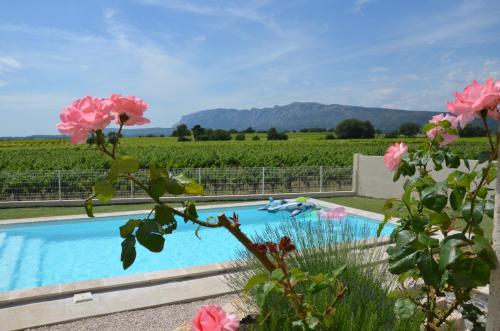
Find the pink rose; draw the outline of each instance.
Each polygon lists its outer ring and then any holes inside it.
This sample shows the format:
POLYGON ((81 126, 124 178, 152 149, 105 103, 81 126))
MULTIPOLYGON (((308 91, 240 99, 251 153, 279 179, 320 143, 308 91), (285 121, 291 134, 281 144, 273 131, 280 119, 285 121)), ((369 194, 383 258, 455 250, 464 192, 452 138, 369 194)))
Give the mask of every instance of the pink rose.
POLYGON ((239 321, 234 315, 228 314, 218 305, 205 305, 198 309, 192 322, 192 331, 234 331, 238 330, 239 326, 239 321))
POLYGON ((341 207, 336 207, 338 208, 330 209, 324 209, 320 210, 319 215, 320 213, 320 218, 331 219, 336 220, 344 218, 347 214, 345 208, 341 207))
MULTIPOLYGON (((455 141, 458 137, 457 135, 446 133, 446 129, 442 127, 436 126, 425 133, 429 138, 433 139, 437 136, 443 137, 443 141, 439 145, 447 145, 455 141)), ((451 128, 457 129, 458 124, 461 119, 461 115, 457 117, 447 114, 444 116, 440 114, 432 116, 434 117, 428 122, 436 124, 445 120, 451 123, 451 128)))
POLYGON ((111 104, 107 100, 88 96, 77 100, 63 111, 60 115, 61 122, 56 126, 60 132, 71 136, 70 142, 74 144, 84 142, 87 138, 89 133, 101 130, 109 124, 113 118, 111 111, 111 104))
POLYGON ((150 123, 150 120, 142 116, 147 109, 147 105, 145 101, 134 96, 125 97, 119 94, 113 94, 109 99, 112 104, 112 112, 116 114, 115 118, 115 122, 119 124, 124 120, 123 124, 128 126, 135 125, 141 125, 145 124, 150 123))
POLYGON ((401 161, 401 157, 408 151, 408 147, 406 144, 402 143, 396 143, 394 144, 389 146, 384 156, 384 162, 386 167, 391 171, 392 171, 396 170, 399 166, 401 161))
POLYGON ((494 82, 493 79, 488 79, 483 86, 476 81, 473 81, 472 84, 465 88, 463 93, 455 93, 455 102, 448 102, 448 108, 449 112, 458 115, 462 115, 460 124, 463 127, 473 121, 474 117, 478 117, 480 112, 483 110, 487 110, 489 116, 496 120, 500 119, 497 106, 500 102, 500 82, 494 82))

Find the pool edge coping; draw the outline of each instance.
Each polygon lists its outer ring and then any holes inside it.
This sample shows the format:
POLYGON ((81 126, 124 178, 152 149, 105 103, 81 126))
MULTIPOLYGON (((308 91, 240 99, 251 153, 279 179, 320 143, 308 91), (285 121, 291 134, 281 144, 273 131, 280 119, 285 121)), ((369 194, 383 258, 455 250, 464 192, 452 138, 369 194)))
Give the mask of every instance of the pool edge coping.
MULTIPOLYGON (((144 209, 140 210, 122 211, 117 212, 97 213, 94 218, 90 218, 87 214, 64 215, 56 216, 32 217, 28 218, 10 219, 0 220, 0 227, 4 225, 27 224, 58 221, 71 220, 88 219, 90 220, 103 217, 111 217, 131 215, 147 214, 152 210, 148 209, 144 209)), ((247 206, 258 205, 267 203, 267 200, 257 200, 245 202, 215 204, 196 206, 197 210, 220 208, 225 208, 247 206)), ((177 207, 179 211, 182 207, 177 207)))

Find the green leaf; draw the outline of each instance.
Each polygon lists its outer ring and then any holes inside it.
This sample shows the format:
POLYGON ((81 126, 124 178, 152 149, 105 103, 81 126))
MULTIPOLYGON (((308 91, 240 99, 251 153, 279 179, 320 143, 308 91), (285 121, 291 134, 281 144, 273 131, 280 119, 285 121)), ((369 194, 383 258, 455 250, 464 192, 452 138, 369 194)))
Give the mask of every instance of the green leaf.
POLYGON ((204 187, 193 180, 191 183, 187 184, 184 186, 185 192, 186 194, 191 195, 203 195, 204 191, 204 187))
POLYGON ((463 187, 457 187, 451 192, 450 197, 450 204, 453 210, 457 210, 462 206, 464 198, 466 193, 466 189, 463 187))
POLYGON ((166 191, 171 194, 176 195, 180 195, 184 193, 184 186, 178 181, 173 178, 168 178, 166 179, 165 180, 166 186, 166 191))
POLYGON ((478 224, 482 221, 483 217, 483 210, 484 206, 478 201, 475 202, 473 206, 472 205, 471 201, 466 201, 462 208, 462 215, 465 221, 467 222, 471 222, 474 224, 478 224))
POLYGON ((169 207, 162 205, 157 205, 154 207, 155 211, 155 216, 154 218, 157 223, 161 226, 171 224, 176 222, 175 218, 172 211, 169 207))
POLYGON ((430 223, 433 225, 440 225, 445 228, 449 226, 450 223, 450 219, 447 213, 443 212, 439 213, 435 213, 433 211, 430 215, 430 223))
POLYGON ((196 210, 196 206, 194 202, 192 201, 187 201, 185 204, 184 213, 186 216, 184 217, 184 221, 187 222, 191 216, 192 219, 193 218, 197 219, 198 217, 197 211, 196 210))
POLYGON ((139 219, 131 219, 127 221, 127 223, 119 228, 120 234, 121 237, 125 238, 131 235, 134 231, 136 227, 140 227, 139 226, 143 221, 139 219))
POLYGON ((391 273, 396 274, 400 274, 415 268, 419 252, 417 251, 395 262, 391 263, 388 269, 391 273))
POLYGON ((430 185, 423 189, 421 193, 421 199, 424 206, 432 210, 437 212, 441 212, 446 205, 448 200, 446 184, 445 186, 442 182, 434 185, 430 185))
POLYGON ((281 281, 284 277, 285 276, 283 270, 281 268, 277 268, 273 270, 271 274, 271 278, 277 281, 281 281))
POLYGON ((482 199, 486 198, 488 191, 489 190, 485 187, 481 187, 478 191, 477 196, 482 199))
POLYGON ((125 155, 126 156, 121 156, 116 158, 113 162, 111 166, 111 172, 114 173, 120 174, 133 173, 137 172, 140 168, 140 165, 138 160, 134 157, 125 155))
POLYGON ((136 256, 136 252, 135 245, 136 241, 134 236, 130 235, 123 240, 121 245, 122 247, 121 258, 123 269, 126 269, 132 265, 135 260, 136 256))
POLYGON ((445 153, 445 158, 446 166, 449 168, 458 168, 460 165, 460 158, 455 154, 451 153, 447 152, 449 153, 445 153))
POLYGON ((149 250, 153 252, 161 252, 163 249, 165 238, 160 234, 161 230, 158 224, 154 221, 147 221, 142 223, 141 223, 136 233, 136 237, 140 244, 147 248, 149 250))
POLYGON ((153 199, 157 199, 164 195, 167 191, 165 178, 161 177, 156 177, 158 178, 151 178, 150 182, 149 183, 149 192, 153 198, 153 199))
POLYGON ((400 299, 396 300, 394 308, 394 311, 396 315, 399 319, 408 319, 412 317, 415 311, 416 307, 414 303, 408 299, 404 298, 406 299, 400 299))
POLYGON ((413 242, 417 239, 417 238, 414 233, 408 230, 404 230, 399 232, 397 238, 396 242, 397 246, 404 246, 413 242))
POLYGON ((497 258, 495 252, 492 247, 492 246, 488 240, 482 236, 476 234, 473 238, 476 248, 476 252, 484 252, 484 256, 486 260, 486 261, 493 270, 496 267, 497 263, 497 258))
POLYGON ((462 250, 457 246, 463 243, 467 238, 461 233, 458 234, 456 234, 446 237, 443 241, 442 246, 440 252, 440 257, 439 266, 441 270, 445 269, 463 254, 462 250))
POLYGON ((484 211, 488 217, 492 218, 493 220, 494 216, 494 209, 495 201, 490 199, 486 200, 485 199, 485 204, 484 211))
POLYGON ((425 133, 430 130, 436 127, 436 124, 434 123, 427 123, 422 127, 422 131, 425 133))
POLYGON ((436 287, 439 287, 441 280, 441 275, 438 264, 434 260, 431 255, 427 251, 419 256, 417 263, 420 273, 426 284, 436 287))
POLYGON ((88 217, 94 217, 93 210, 93 201, 92 203, 93 196, 87 198, 84 203, 84 207, 88 217))
POLYGON ((100 201, 105 202, 111 200, 116 193, 116 191, 115 186, 108 182, 97 182, 93 187, 93 192, 100 201))
POLYGON ((484 151, 480 153, 478 159, 478 164, 481 164, 489 160, 490 158, 490 152, 488 151, 484 151))
POLYGON ((264 273, 260 273, 253 276, 248 280, 243 290, 246 292, 247 292, 251 291, 254 287, 267 281, 270 279, 268 275, 264 273))
POLYGON ((453 266, 453 268, 450 272, 449 279, 450 284, 456 287, 475 288, 475 287, 487 285, 489 283, 490 273, 490 268, 488 264, 484 261, 478 258, 462 258, 457 261, 453 266))

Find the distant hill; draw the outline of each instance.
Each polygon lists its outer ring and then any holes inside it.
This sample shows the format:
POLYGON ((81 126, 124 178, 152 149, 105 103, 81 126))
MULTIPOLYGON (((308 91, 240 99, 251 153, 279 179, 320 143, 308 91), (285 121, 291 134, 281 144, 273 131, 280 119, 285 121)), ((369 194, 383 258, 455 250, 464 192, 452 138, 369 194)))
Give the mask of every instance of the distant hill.
POLYGON ((242 110, 220 108, 200 111, 183 116, 179 122, 185 124, 190 128, 198 124, 205 128, 233 129, 242 130, 250 126, 258 130, 264 130, 274 127, 280 130, 297 130, 316 127, 321 128, 333 128, 340 122, 349 118, 356 118, 362 120, 369 120, 378 130, 389 131, 399 129, 400 124, 404 122, 415 122, 421 125, 427 122, 434 113, 425 111, 412 111, 397 109, 363 107, 333 104, 329 105, 311 102, 295 102, 288 105, 259 109, 255 108, 242 110))
MULTIPOLYGON (((129 137, 134 137, 152 135, 158 136, 162 135, 166 136, 170 136, 173 130, 174 129, 168 128, 164 128, 157 127, 153 128, 137 128, 123 129, 122 132, 124 136, 129 137)), ((60 135, 29 135, 31 136, 7 137, 0 137, 0 139, 4 140, 19 139, 62 139, 67 137, 60 135)), ((105 134, 116 131, 116 128, 109 128, 104 130, 105 134)))

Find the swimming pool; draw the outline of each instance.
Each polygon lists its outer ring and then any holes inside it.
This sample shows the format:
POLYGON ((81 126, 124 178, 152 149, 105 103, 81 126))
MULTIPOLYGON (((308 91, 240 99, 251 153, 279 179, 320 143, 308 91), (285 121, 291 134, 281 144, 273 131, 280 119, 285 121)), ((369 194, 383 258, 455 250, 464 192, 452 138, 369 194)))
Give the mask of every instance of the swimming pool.
MULTIPOLYGON (((171 235, 167 236, 163 252, 159 253, 150 252, 138 244, 137 249, 137 257, 133 265, 128 270, 123 270, 120 260, 121 246, 122 239, 119 235, 119 228, 131 217, 135 218, 146 217, 146 215, 121 216, 78 219, 11 225, 0 225, 0 291, 6 291, 101 278, 194 266, 230 260, 235 258, 235 254, 241 246, 224 228, 207 229, 203 228, 199 233, 201 240, 197 239, 194 234, 196 226, 179 221, 177 230, 171 235)), ((212 209, 203 209, 198 211, 201 219, 224 212, 231 215, 233 211, 238 214, 243 231, 251 236, 264 230, 267 225, 277 225, 291 216, 286 211, 273 214, 257 210, 257 205, 212 209)), ((342 221, 369 229, 370 236, 374 237, 378 225, 377 221, 362 217, 350 215, 342 221)), ((317 220, 317 214, 313 212, 298 216, 304 221, 317 220)), ((387 225, 381 235, 388 235, 394 227, 387 225)))

